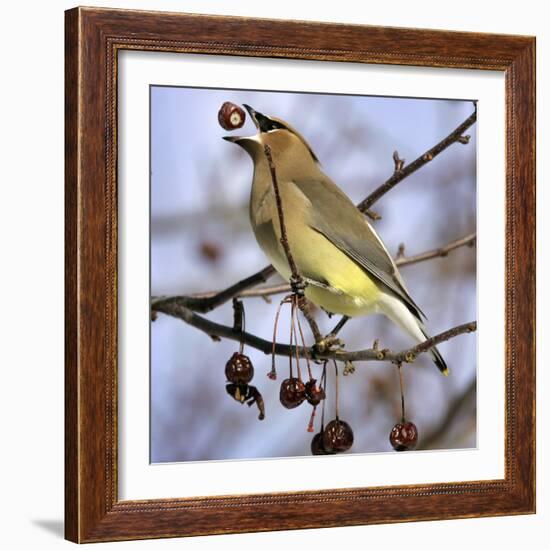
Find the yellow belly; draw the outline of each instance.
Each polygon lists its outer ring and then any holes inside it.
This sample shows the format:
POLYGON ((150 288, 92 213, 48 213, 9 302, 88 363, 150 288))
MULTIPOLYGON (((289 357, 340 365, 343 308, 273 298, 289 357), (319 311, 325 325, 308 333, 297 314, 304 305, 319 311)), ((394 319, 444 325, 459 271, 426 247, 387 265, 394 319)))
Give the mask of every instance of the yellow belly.
MULTIPOLYGON (((376 304, 377 300, 370 296, 366 300, 364 296, 351 295, 346 293, 336 294, 324 289, 312 286, 307 286, 305 293, 307 298, 313 303, 331 313, 345 315, 349 317, 362 316, 367 315, 376 311, 376 304)), ((380 292, 377 288, 372 294, 380 292)))
MULTIPOLYGON (((375 311, 381 292, 378 286, 365 270, 319 233, 306 226, 302 226, 299 231, 289 232, 289 240, 292 255, 301 274, 317 281, 326 282, 333 291, 310 284, 306 289, 306 297, 318 306, 330 312, 350 316, 366 315, 375 311)), ((275 268, 284 279, 289 280, 291 273, 282 247, 276 238, 262 238, 257 235, 259 243, 275 268)))

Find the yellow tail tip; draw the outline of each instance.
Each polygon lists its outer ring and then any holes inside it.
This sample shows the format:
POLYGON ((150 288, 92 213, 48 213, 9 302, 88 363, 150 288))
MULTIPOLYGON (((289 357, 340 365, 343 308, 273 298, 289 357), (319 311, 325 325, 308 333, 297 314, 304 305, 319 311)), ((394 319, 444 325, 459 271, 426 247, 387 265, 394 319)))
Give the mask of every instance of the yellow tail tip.
POLYGON ((450 371, 448 370, 450 369, 446 368, 442 371, 441 371, 444 376, 449 376, 450 371))

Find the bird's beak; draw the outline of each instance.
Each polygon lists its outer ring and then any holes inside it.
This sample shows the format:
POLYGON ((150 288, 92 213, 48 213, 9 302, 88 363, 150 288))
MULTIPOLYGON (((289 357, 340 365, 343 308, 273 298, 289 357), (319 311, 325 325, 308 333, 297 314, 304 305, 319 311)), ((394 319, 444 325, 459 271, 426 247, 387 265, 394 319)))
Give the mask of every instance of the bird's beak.
MULTIPOLYGON (((258 117, 263 117, 263 115, 254 110, 252 107, 246 104, 242 104, 248 112, 251 119, 258 130, 260 129, 258 117)), ((244 140, 254 140, 254 136, 248 136, 246 137, 242 136, 223 136, 223 139, 229 142, 239 144, 242 146, 244 140)))
POLYGON ((262 114, 256 111, 250 106, 246 104, 242 104, 248 112, 253 122, 257 129, 259 129, 259 126, 258 115, 263 116, 262 114))

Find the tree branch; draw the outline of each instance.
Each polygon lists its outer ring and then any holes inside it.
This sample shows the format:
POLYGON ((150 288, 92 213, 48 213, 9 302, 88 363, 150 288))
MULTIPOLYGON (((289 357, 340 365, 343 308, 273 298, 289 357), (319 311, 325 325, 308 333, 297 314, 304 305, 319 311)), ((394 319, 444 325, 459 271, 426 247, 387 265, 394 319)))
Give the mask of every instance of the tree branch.
POLYGON ((439 257, 446 257, 451 251, 463 246, 473 247, 476 242, 476 233, 472 233, 464 237, 450 242, 445 246, 428 251, 415 255, 407 257, 404 254, 404 246, 400 245, 400 252, 397 256, 395 262, 398 267, 414 264, 431 259, 439 257))
POLYGON ((263 282, 266 282, 269 277, 275 273, 273 266, 269 265, 256 273, 240 281, 221 291, 214 293, 208 293, 204 295, 190 296, 182 296, 168 297, 164 296, 152 298, 151 303, 152 310, 159 302, 174 301, 185 307, 198 312, 205 313, 209 312, 225 303, 235 297, 239 297, 243 291, 263 282))
MULTIPOLYGON (((315 356, 317 360, 334 359, 341 361, 369 361, 412 362, 418 355, 427 351, 440 343, 462 334, 475 331, 477 327, 477 322, 473 322, 455 327, 437 335, 414 347, 400 352, 393 352, 389 350, 381 350, 373 348, 349 352, 339 349, 316 353, 312 347, 294 346, 279 343, 275 343, 275 354, 288 357, 290 354, 305 358, 315 356)), ((174 300, 158 300, 152 307, 153 311, 166 314, 179 319, 209 335, 214 339, 223 338, 241 342, 266 354, 271 354, 273 343, 247 332, 237 331, 232 327, 213 322, 195 313, 190 309, 174 300)))
POLYGON ((399 158, 397 152, 394 152, 394 172, 391 177, 367 197, 356 206, 363 212, 367 210, 384 195, 404 179, 432 160, 451 145, 458 142, 464 144, 469 143, 469 136, 462 135, 468 128, 474 124, 477 118, 477 109, 461 124, 446 137, 411 163, 405 165, 404 160, 399 158))

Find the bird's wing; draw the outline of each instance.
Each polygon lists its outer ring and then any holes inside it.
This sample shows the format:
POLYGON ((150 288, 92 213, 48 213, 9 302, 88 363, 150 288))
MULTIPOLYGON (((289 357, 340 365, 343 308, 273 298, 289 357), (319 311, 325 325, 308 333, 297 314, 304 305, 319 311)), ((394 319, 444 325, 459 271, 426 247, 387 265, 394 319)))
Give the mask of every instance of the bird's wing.
POLYGON ((410 296, 391 256, 374 230, 345 193, 341 190, 326 176, 320 175, 314 178, 294 179, 293 182, 311 203, 311 217, 308 222, 312 228, 320 233, 400 298, 414 315, 419 319, 426 316, 410 296))

